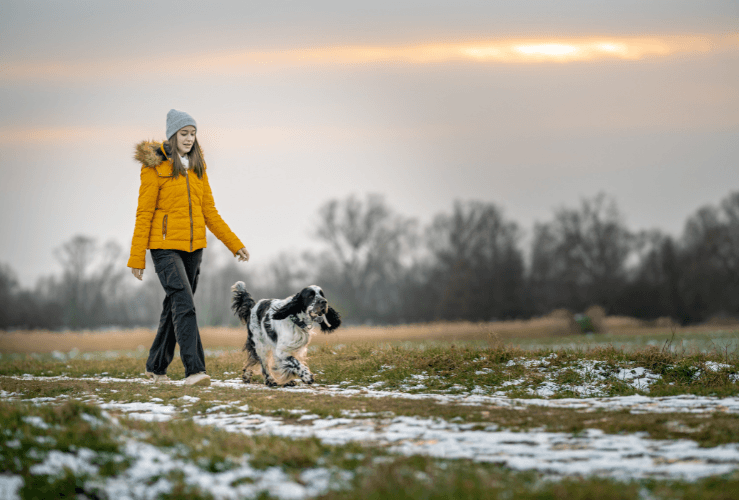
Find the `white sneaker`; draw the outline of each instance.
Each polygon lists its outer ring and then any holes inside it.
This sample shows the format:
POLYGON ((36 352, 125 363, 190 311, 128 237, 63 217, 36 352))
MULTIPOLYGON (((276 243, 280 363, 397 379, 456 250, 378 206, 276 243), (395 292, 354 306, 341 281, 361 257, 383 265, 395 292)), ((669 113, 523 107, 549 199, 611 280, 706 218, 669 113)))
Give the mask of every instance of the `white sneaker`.
POLYGON ((155 384, 159 382, 167 382, 170 380, 166 374, 164 375, 159 375, 152 373, 154 372, 145 371, 144 373, 146 377, 151 378, 155 384))
POLYGON ((204 372, 193 374, 189 376, 185 379, 185 385, 204 386, 210 386, 211 380, 209 376, 204 372))

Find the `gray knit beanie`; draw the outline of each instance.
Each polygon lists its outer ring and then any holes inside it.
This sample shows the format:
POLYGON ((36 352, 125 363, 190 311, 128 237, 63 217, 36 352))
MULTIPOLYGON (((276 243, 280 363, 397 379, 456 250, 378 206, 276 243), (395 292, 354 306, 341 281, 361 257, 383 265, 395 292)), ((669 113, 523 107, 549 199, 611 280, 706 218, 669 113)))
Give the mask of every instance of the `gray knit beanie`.
POLYGON ((177 131, 186 126, 191 125, 197 128, 195 120, 188 114, 184 112, 172 109, 167 113, 166 130, 166 135, 167 139, 171 138, 177 131))

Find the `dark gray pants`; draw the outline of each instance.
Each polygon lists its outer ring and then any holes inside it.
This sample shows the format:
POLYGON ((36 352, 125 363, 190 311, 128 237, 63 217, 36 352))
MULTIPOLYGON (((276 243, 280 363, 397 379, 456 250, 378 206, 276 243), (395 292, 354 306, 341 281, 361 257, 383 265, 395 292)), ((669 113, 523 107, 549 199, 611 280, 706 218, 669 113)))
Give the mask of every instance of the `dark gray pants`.
POLYGON ((197 322, 193 295, 196 289, 199 276, 202 256, 202 249, 191 252, 176 250, 150 249, 155 270, 166 293, 157 333, 149 353, 146 365, 147 371, 160 375, 166 374, 167 369, 174 356, 175 344, 179 344, 181 360, 185 368, 185 376, 205 371, 205 359, 197 322))

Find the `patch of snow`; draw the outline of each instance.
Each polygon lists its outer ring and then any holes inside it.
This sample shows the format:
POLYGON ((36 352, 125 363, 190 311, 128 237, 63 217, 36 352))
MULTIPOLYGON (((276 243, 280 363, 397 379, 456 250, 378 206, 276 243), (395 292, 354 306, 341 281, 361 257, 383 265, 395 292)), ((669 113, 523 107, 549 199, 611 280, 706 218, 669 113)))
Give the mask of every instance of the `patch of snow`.
MULTIPOLYGON (((173 472, 182 472, 186 484, 197 487, 218 499, 253 498, 266 491, 272 497, 289 500, 296 500, 323 495, 329 491, 348 488, 353 477, 352 472, 323 468, 307 468, 300 473, 299 481, 295 481, 279 467, 260 470, 251 467, 244 456, 236 467, 222 472, 209 472, 189 461, 178 459, 154 446, 129 439, 123 446, 121 458, 128 456, 131 466, 114 477, 98 477, 98 466, 92 465, 97 453, 88 449, 79 449, 76 454, 51 451, 42 463, 34 465, 29 469, 30 473, 57 476, 69 469, 76 475, 87 475, 92 478, 85 482, 85 489, 97 493, 106 498, 127 499, 157 498, 172 492, 173 484, 166 477, 173 472)), ((0 498, 18 498, 17 493, 24 483, 23 478, 16 476, 0 476, 0 498)))
POLYGON ((423 384, 412 385, 414 386, 406 385, 401 385, 400 388, 407 391, 414 390, 422 390, 427 388, 428 387, 423 384))
POLYGON ((522 366, 526 368, 539 367, 543 366, 545 367, 551 365, 550 360, 558 357, 557 353, 552 353, 548 356, 537 359, 532 360, 525 358, 521 357, 511 360, 506 363, 506 367, 512 367, 518 365, 522 366))
POLYGON ((0 399, 14 399, 18 397, 22 396, 22 393, 12 392, 8 392, 4 390, 0 389, 0 399))
MULTIPOLYGON (((706 368, 713 373, 724 370, 728 370, 732 368, 731 365, 726 364, 722 363, 718 363, 709 361, 705 363, 706 368)), ((729 378, 733 383, 739 382, 739 373, 734 373, 729 374, 729 378)), ((702 370, 697 370, 693 375, 694 380, 699 378, 703 375, 702 370)))
POLYGON ((714 362, 713 361, 709 361, 705 363, 706 368, 710 370, 711 371, 715 372, 726 369, 730 369, 732 367, 731 366, 727 364, 714 362))
POLYGON ((525 383, 526 379, 522 378, 521 378, 514 380, 506 381, 501 384, 501 387, 513 386, 517 386, 522 384, 525 383))
POLYGON ((60 399, 64 399, 68 397, 67 395, 61 395, 54 397, 40 397, 24 400, 30 403, 36 405, 40 405, 45 404, 51 402, 55 402, 60 399))
POLYGON ((111 409, 126 412, 128 417, 145 421, 156 422, 167 421, 171 419, 176 412, 176 408, 171 405, 160 405, 156 403, 146 402, 134 402, 130 403, 112 402, 107 403, 100 403, 99 406, 103 409, 109 410, 111 409))
POLYGON ((87 448, 80 448, 75 454, 61 452, 57 450, 51 450, 42 463, 34 465, 29 468, 30 473, 36 475, 42 475, 59 476, 64 474, 65 469, 69 469, 76 475, 88 474, 91 475, 96 475, 98 471, 98 467, 90 462, 97 456, 95 452, 87 448))
POLYGON ((560 386, 550 381, 546 381, 541 383, 539 387, 535 389, 529 389, 529 393, 534 394, 538 396, 548 398, 559 392, 560 386))
POLYGON ((234 403, 229 403, 231 404, 225 404, 213 406, 207 409, 205 413, 211 413, 213 412, 225 410, 231 408, 234 403))
POLYGON ((4 475, 0 475, 0 498, 8 500, 20 500, 19 491, 25 483, 23 477, 14 475, 4 475))
POLYGON ((95 416, 84 413, 80 415, 81 419, 87 422, 92 426, 90 427, 96 428, 100 426, 105 424, 105 422, 104 422, 95 416))
POLYGON ((475 461, 497 463, 518 470, 533 470, 558 475, 597 475, 629 480, 634 478, 661 477, 678 478, 691 481, 707 476, 728 473, 739 468, 739 445, 733 444, 701 449, 695 442, 686 440, 649 440, 638 434, 626 435, 608 435, 599 430, 588 430, 576 436, 535 430, 521 432, 486 430, 472 430, 473 424, 465 424, 415 417, 398 417, 391 419, 351 419, 347 418, 315 419, 308 425, 288 424, 278 419, 260 415, 249 415, 237 418, 225 414, 194 418, 200 424, 246 434, 263 434, 294 438, 315 437, 328 444, 344 444, 350 442, 370 442, 388 446, 389 451, 410 455, 419 454, 447 459, 470 459, 475 461))
MULTIPOLYGON (((467 392, 456 394, 432 393, 408 393, 400 391, 376 390, 366 387, 342 388, 337 385, 328 385, 314 384, 310 386, 303 385, 289 388, 267 388, 260 384, 244 384, 239 378, 231 381, 212 381, 211 387, 226 387, 248 391, 287 391, 295 393, 320 394, 331 396, 415 399, 433 400, 443 404, 447 403, 476 406, 481 405, 492 405, 504 407, 547 406, 558 408, 574 408, 586 411, 609 410, 618 411, 629 410, 633 413, 651 412, 656 413, 675 412, 708 413, 716 411, 731 413, 739 413, 739 397, 722 398, 688 395, 661 397, 650 397, 641 395, 608 397, 545 399, 534 398, 528 399, 510 398, 499 392, 489 396, 467 392)), ((59 380, 83 380, 64 377, 35 377, 27 375, 35 380, 53 382, 59 380)), ((119 379, 120 382, 138 383, 146 382, 142 379, 119 379)), ((453 385, 449 390, 467 391, 465 386, 453 385)), ((134 403, 114 403, 107 403, 110 408, 116 408, 120 405, 130 405, 134 403)), ((175 408, 155 405, 159 408, 167 408, 163 413, 172 413, 175 408)), ((120 406, 121 411, 134 411, 126 406, 120 406)), ((7 378, 19 379, 16 375, 7 378)), ((53 398, 36 398, 43 399, 55 400, 53 398)), ((153 403, 135 403, 139 404, 155 404, 153 403)), ((158 411, 155 407, 152 411, 158 411)))
MULTIPOLYGON (((551 397, 563 391, 569 391, 584 397, 590 397, 605 396, 608 380, 614 378, 625 382, 638 390, 648 392, 651 384, 660 379, 659 375, 654 374, 641 367, 622 369, 616 374, 605 362, 593 360, 579 360, 552 369, 550 360, 556 357, 556 352, 551 355, 543 358, 532 360, 521 358, 509 361, 505 366, 510 367, 519 365, 534 370, 543 375, 544 379, 538 387, 531 387, 527 389, 528 393, 542 397, 551 397), (566 371, 572 372, 583 383, 569 383, 559 384, 555 381, 566 371)), ((504 382, 501 387, 526 383, 526 379, 518 379, 517 383, 504 382)), ((495 394, 505 393, 503 391, 499 391, 495 394)))
POLYGON ((22 419, 25 422, 33 426, 42 429, 47 430, 51 427, 40 417, 36 416, 23 416, 22 419))
POLYGON ((133 459, 131 467, 118 476, 101 480, 99 486, 109 498, 155 498, 159 495, 171 492, 172 484, 163 478, 173 471, 182 471, 186 484, 197 487, 218 499, 256 498, 261 492, 266 492, 271 496, 283 499, 296 500, 322 495, 333 489, 347 488, 353 476, 351 472, 318 468, 306 469, 301 472, 299 482, 294 481, 280 467, 272 467, 265 470, 254 469, 245 460, 237 467, 221 472, 212 472, 206 471, 189 462, 174 458, 151 445, 134 441, 128 441, 125 446, 125 454, 133 459))
POLYGON ((638 367, 631 369, 620 369, 615 378, 626 382, 637 390, 641 390, 647 392, 649 391, 649 386, 661 378, 660 374, 655 374, 644 368, 638 367))

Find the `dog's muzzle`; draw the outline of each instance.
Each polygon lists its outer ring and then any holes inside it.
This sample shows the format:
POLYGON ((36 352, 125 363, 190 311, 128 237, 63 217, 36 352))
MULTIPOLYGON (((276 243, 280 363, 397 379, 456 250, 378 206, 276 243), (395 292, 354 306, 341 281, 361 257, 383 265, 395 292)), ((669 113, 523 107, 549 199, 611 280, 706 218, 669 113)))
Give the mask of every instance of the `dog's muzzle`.
POLYGON ((313 309, 310 315, 319 322, 324 323, 329 327, 333 326, 329 322, 326 317, 326 313, 328 312, 328 302, 322 298, 317 300, 312 309, 313 309))

